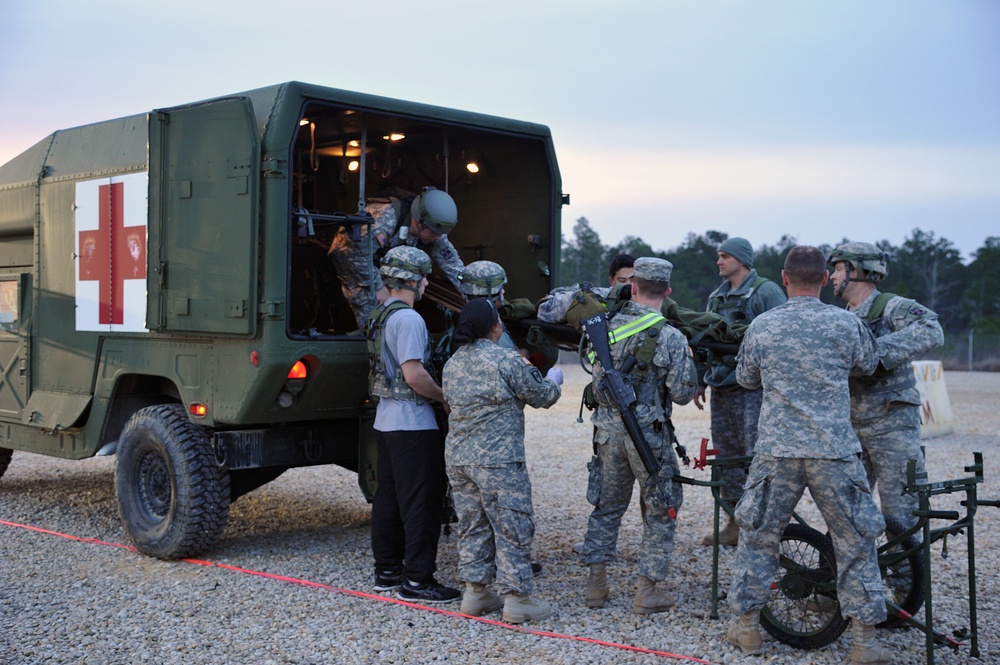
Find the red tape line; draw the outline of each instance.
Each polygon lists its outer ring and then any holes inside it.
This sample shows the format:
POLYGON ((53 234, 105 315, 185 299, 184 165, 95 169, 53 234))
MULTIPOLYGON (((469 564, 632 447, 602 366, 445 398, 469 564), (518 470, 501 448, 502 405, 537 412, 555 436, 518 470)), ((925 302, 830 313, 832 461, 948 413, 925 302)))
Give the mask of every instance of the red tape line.
MULTIPOLYGON (((466 615, 455 611, 426 606, 385 596, 336 587, 303 579, 258 571, 237 566, 197 559, 189 558, 180 561, 191 564, 217 568, 285 583, 399 605, 461 619, 474 621, 525 634, 543 637, 569 640, 628 651, 700 663, 710 664, 710 661, 694 657, 586 637, 536 630, 491 619, 466 615)), ((138 553, 134 546, 108 542, 93 538, 75 536, 34 526, 12 522, 0 519, 0 524, 10 527, 23 529, 88 544, 107 546, 138 553)))

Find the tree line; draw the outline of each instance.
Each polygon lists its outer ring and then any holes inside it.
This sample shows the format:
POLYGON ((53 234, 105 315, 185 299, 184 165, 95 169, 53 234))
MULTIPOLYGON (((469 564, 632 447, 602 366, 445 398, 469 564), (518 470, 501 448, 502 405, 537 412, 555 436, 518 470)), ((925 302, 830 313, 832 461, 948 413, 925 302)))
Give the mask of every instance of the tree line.
MULTIPOLYGON (((1000 237, 988 237, 968 265, 962 263, 960 252, 950 240, 915 228, 898 248, 885 239, 874 243, 889 256, 889 275, 879 286, 879 290, 914 299, 937 313, 944 331, 953 334, 971 331, 991 335, 1000 333, 1000 237)), ((634 256, 654 256, 668 259, 674 266, 671 296, 680 306, 704 311, 708 296, 720 283, 716 262, 718 246, 730 236, 717 230, 700 235, 689 233, 680 246, 665 251, 655 250, 638 236, 627 236, 615 246, 605 245, 584 216, 574 224, 572 237, 562 239, 560 285, 587 282, 606 286, 608 266, 616 255, 624 253, 634 256)), ((760 275, 779 283, 781 271, 787 251, 798 244, 795 237, 785 235, 774 245, 755 246, 755 268, 760 275)), ((842 305, 842 301, 834 297, 832 285, 827 285, 821 295, 823 302, 842 305)), ((827 255, 847 239, 832 245, 818 246, 827 255)))

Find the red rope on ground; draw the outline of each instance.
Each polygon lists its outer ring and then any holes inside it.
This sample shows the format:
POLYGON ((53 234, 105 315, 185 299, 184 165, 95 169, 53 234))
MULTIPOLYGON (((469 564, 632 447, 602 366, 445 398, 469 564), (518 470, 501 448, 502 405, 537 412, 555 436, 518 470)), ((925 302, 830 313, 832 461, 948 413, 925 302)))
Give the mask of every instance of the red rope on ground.
MULTIPOLYGON (((399 605, 461 619, 474 621, 525 634, 543 637, 569 640, 628 651, 706 664, 711 662, 699 658, 592 638, 537 630, 482 617, 474 617, 450 610, 427 606, 381 595, 341 588, 307 580, 198 559, 188 558, 181 561, 191 564, 211 567, 300 586, 338 593, 361 598, 399 605)), ((117 543, 108 542, 93 538, 75 536, 34 526, 12 522, 0 519, 0 525, 23 529, 83 543, 113 547, 138 553, 135 547, 117 543)))

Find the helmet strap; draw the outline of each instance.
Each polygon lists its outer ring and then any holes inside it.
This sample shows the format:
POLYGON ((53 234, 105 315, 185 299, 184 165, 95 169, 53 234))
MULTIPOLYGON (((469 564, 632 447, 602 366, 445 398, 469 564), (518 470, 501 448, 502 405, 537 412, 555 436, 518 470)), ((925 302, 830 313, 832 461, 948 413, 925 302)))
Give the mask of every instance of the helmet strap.
POLYGON ((851 274, 853 271, 853 264, 849 261, 845 261, 844 272, 845 277, 839 286, 835 287, 835 291, 834 295, 837 297, 843 297, 845 291, 848 285, 852 281, 860 281, 851 278, 851 274))

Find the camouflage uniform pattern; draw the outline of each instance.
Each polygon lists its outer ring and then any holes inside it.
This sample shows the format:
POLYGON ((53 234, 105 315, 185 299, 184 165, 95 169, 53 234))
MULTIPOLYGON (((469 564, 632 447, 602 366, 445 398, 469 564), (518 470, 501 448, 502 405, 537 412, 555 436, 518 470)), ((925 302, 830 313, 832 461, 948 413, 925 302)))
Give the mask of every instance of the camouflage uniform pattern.
MULTIPOLYGON (((735 374, 736 360, 733 356, 716 356, 705 374, 704 381, 711 389, 710 417, 713 447, 719 451, 718 458, 753 455, 758 432, 757 423, 762 400, 761 390, 747 391, 737 383, 735 374)), ((761 314, 785 302, 786 297, 781 287, 769 280, 753 288, 759 277, 756 270, 752 270, 735 289, 727 279, 709 296, 707 311, 719 314, 729 323, 748 323, 761 314)), ((739 498, 746 475, 743 469, 736 467, 722 470, 723 485, 720 490, 722 497, 734 501, 739 498)))
MULTIPOLYGON (((912 512, 918 508, 918 496, 902 493, 908 459, 916 460, 918 473, 924 472, 924 456, 920 444, 920 401, 911 361, 922 354, 943 344, 943 332, 935 313, 912 300, 896 296, 889 300, 875 329, 881 365, 872 377, 854 377, 851 381, 852 421, 865 453, 864 460, 869 479, 878 486, 883 514, 896 520, 906 528, 918 521, 912 512)), ((867 319, 879 291, 875 291, 853 312, 863 320, 867 319)))
POLYGON ((533 585, 529 550, 535 532, 530 481, 525 464, 523 407, 547 408, 558 400, 561 390, 554 381, 543 378, 538 370, 515 351, 503 348, 485 338, 459 348, 444 366, 442 383, 445 399, 451 408, 445 456, 458 522, 459 578, 465 582, 495 584, 499 593, 531 593, 533 585))
MULTIPOLYGON (((498 310, 504 305, 503 292, 503 287, 507 282, 506 274, 503 268, 495 262, 484 260, 480 260, 471 263, 465 267, 459 277, 461 285, 460 290, 470 301, 477 298, 489 298, 498 310)), ((503 333, 497 343, 504 348, 516 350, 517 347, 505 323, 503 323, 503 333)))
POLYGON ((459 277, 460 287, 459 291, 468 297, 499 297, 507 280, 506 274, 503 268, 495 262, 484 260, 480 260, 471 263, 463 269, 459 277))
POLYGON ((883 621, 886 613, 875 541, 886 525, 873 499, 858 456, 861 446, 850 424, 849 375, 871 373, 879 362, 875 339, 857 317, 812 297, 792 297, 787 303, 757 317, 748 329, 741 346, 736 378, 747 389, 764 389, 756 454, 735 515, 741 530, 728 600, 734 610, 741 614, 762 608, 767 601, 777 572, 780 538, 803 491, 808 487, 833 539, 838 569, 837 591, 843 614, 869 625, 883 621))
MULTIPOLYGON (((566 315, 573 302, 574 295, 581 290, 581 284, 574 284, 569 286, 557 287, 539 301, 537 309, 538 319, 549 323, 566 323, 566 315)), ((606 299, 611 291, 611 287, 592 287, 593 293, 602 299, 606 299)))
MULTIPOLYGON (((594 495, 594 509, 589 518, 584 547, 586 564, 604 563, 614 558, 622 519, 631 499, 634 483, 639 480, 644 511, 642 542, 639 549, 639 574, 655 582, 666 579, 677 521, 668 515, 665 507, 655 508, 646 485, 648 474, 617 412, 596 390, 598 406, 591 419, 595 427, 594 438, 598 471, 589 489, 594 495)), ((651 449, 661 463, 660 477, 668 479, 680 472, 666 420, 671 416, 672 403, 685 404, 693 399, 697 386, 697 377, 687 340, 681 332, 665 324, 657 337, 655 353, 650 368, 635 387, 637 401, 635 408, 638 422, 651 449)), ((608 322, 611 331, 656 310, 639 303, 629 302, 608 322)), ((638 334, 611 345, 612 360, 619 368, 627 356, 637 352, 643 335, 638 334)), ((683 503, 682 487, 675 481, 671 486, 677 510, 683 503)), ((595 362, 593 377, 595 387, 604 374, 600 364, 595 362)), ((641 259, 637 259, 635 267, 638 275, 641 259)))
POLYGON ((369 227, 362 227, 360 240, 356 243, 352 240, 350 229, 341 228, 332 241, 329 252, 337 271, 343 294, 352 308, 360 329, 364 329, 369 315, 376 304, 373 294, 384 288, 383 280, 374 266, 373 255, 382 247, 404 244, 422 249, 428 254, 455 286, 459 287, 458 278, 464 266, 455 248, 445 235, 429 246, 419 242, 419 237, 408 234, 405 240, 400 240, 396 227, 409 228, 409 206, 402 204, 403 221, 399 222, 393 201, 380 201, 368 204, 367 209, 375 220, 369 227))

